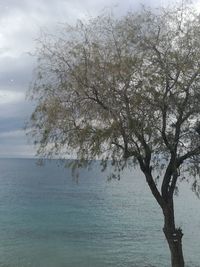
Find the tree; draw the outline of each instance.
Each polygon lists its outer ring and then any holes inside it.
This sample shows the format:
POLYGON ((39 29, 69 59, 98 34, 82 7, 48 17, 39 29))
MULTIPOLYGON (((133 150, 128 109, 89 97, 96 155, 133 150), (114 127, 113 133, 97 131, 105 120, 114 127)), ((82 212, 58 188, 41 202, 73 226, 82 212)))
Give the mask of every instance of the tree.
POLYGON ((164 216, 164 226, 163 230, 171 252, 171 263, 173 267, 184 267, 184 261, 182 247, 182 230, 175 225, 174 208, 174 195, 178 187, 178 182, 188 173, 194 191, 198 194, 200 188, 198 183, 200 150, 200 48, 200 15, 190 7, 175 7, 171 9, 161 9, 154 12, 150 10, 143 10, 138 13, 128 13, 125 17, 115 18, 111 15, 105 14, 84 23, 80 21, 74 26, 65 26, 59 35, 46 35, 40 39, 37 50, 38 62, 35 80, 31 87, 30 95, 37 103, 29 124, 31 133, 39 146, 38 154, 44 157, 51 157, 57 155, 63 158, 66 154, 75 153, 78 161, 75 161, 75 167, 90 164, 93 159, 101 159, 105 168, 110 160, 117 170, 121 170, 127 165, 138 164, 145 177, 151 192, 161 208, 164 216), (158 172, 161 186, 157 184, 157 178, 158 172))

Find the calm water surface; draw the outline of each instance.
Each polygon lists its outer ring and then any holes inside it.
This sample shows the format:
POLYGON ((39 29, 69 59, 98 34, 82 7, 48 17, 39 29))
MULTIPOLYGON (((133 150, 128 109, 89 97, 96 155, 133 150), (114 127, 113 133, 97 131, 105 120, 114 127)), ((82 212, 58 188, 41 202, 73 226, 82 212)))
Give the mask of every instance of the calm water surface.
MULTIPOLYGON (((37 166, 34 160, 12 159, 14 160, 0 159, 0 267, 138 267, 170 267, 170 257, 167 245, 162 232, 163 222, 161 211, 151 195, 142 175, 136 170, 124 172, 121 181, 106 182, 106 174, 101 173, 97 163, 92 171, 81 170, 78 184, 72 179, 70 171, 57 166, 55 161, 49 162, 43 167, 37 166)), ((179 196, 176 201, 177 224, 183 228, 184 236, 183 242, 185 258, 188 266, 200 267, 200 202, 189 189, 187 184, 182 184, 179 196)))

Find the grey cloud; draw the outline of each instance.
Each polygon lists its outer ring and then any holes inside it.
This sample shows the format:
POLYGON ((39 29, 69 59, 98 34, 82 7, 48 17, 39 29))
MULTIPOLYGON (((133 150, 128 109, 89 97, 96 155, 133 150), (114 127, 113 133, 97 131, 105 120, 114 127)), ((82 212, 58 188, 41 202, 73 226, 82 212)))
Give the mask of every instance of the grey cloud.
POLYGON ((28 142, 25 135, 25 131, 23 130, 12 130, 14 131, 3 132, 5 133, 0 133, 0 157, 33 157, 35 154, 35 150, 33 145, 28 144, 28 142))
POLYGON ((30 114, 34 107, 34 104, 24 100, 25 101, 20 101, 15 103, 5 104, 1 104, 0 107, 0 121, 1 119, 10 118, 21 118, 26 119, 30 114))
POLYGON ((14 116, 11 118, 1 118, 0 121, 0 134, 3 133, 12 131, 16 131, 17 129, 20 130, 18 129, 23 129, 24 125, 24 118, 18 117, 14 117, 14 116))
POLYGON ((35 155, 35 150, 33 146, 29 145, 24 142, 22 146, 22 144, 16 144, 16 142, 13 144, 0 144, 0 158, 16 158, 14 157, 19 158, 33 158, 35 155))
POLYGON ((0 90, 5 90, 5 89, 17 91, 26 91, 32 78, 33 67, 35 63, 35 58, 34 58, 29 55, 24 53, 18 57, 2 57, 0 60, 0 90))

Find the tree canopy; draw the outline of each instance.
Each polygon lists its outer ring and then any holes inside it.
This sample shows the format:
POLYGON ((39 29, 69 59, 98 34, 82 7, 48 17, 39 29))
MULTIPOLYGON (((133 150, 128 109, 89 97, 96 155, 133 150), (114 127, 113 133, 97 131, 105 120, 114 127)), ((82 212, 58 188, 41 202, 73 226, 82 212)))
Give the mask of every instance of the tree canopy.
MULTIPOLYGON (((180 8, 171 11, 161 10, 157 13, 149 10, 144 10, 138 13, 128 13, 125 17, 118 18, 105 14, 85 22, 80 21, 74 26, 65 25, 61 34, 43 36, 38 43, 37 52, 38 59, 37 76, 31 90, 31 95, 37 102, 37 106, 31 118, 31 130, 39 146, 38 153, 44 156, 64 155, 74 153, 79 160, 88 162, 93 159, 113 160, 113 164, 123 166, 130 157, 129 164, 138 162, 143 170, 147 166, 152 169, 163 170, 169 163, 171 158, 176 158, 176 163, 173 172, 178 170, 184 161, 188 162, 187 166, 194 176, 200 173, 198 167, 200 148, 199 142, 200 136, 200 107, 199 103, 200 95, 200 40, 199 15, 193 11, 180 8)), ((173 179, 167 182, 172 189, 177 182, 173 179)))

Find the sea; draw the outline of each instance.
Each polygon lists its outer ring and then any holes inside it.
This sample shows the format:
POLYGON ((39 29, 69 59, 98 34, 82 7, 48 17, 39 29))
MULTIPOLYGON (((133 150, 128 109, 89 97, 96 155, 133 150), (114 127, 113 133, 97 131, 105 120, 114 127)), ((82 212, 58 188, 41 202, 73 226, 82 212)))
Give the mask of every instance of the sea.
MULTIPOLYGON (((79 178, 74 180, 70 169, 66 168, 56 160, 46 161, 45 166, 37 166, 35 159, 0 159, 0 267, 170 267, 170 255, 167 243, 162 232, 163 224, 163 218, 161 210, 153 198, 142 174, 138 169, 128 169, 123 171, 120 180, 107 180, 108 174, 111 170, 102 173, 98 162, 94 162, 91 170, 80 169, 79 178)), ((183 247, 186 267, 200 267, 200 201, 190 189, 190 185, 184 181, 180 186, 179 194, 175 198, 176 224, 184 230, 183 247)))

